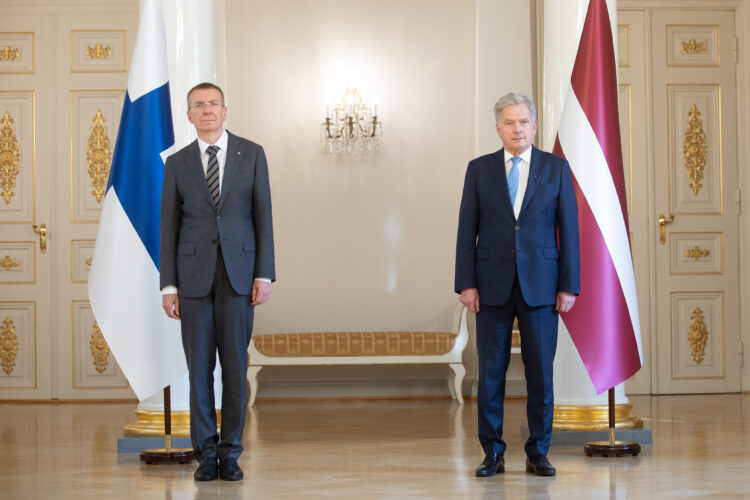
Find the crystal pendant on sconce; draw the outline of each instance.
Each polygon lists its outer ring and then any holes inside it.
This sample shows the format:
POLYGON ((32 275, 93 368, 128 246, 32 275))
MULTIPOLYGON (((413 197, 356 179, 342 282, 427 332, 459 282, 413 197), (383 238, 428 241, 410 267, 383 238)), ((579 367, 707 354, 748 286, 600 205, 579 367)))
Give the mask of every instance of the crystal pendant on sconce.
POLYGON ((323 152, 326 156, 339 158, 344 157, 351 158, 361 156, 371 156, 380 149, 382 142, 382 125, 377 116, 377 105, 369 106, 362 102, 362 98, 356 89, 347 89, 341 103, 327 109, 325 121, 321 125, 321 141, 323 152))

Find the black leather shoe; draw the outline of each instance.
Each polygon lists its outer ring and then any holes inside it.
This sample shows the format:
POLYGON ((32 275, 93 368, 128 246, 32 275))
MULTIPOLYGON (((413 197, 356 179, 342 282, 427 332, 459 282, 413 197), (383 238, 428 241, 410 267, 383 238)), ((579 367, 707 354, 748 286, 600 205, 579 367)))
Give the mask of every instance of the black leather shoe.
POLYGON ((546 456, 540 455, 539 456, 529 457, 526 460, 526 473, 532 473, 538 476, 554 476, 556 472, 555 468, 551 465, 546 456))
POLYGON ((219 476, 222 480, 229 481, 237 481, 243 479, 243 472, 238 463, 236 459, 232 458, 226 458, 221 460, 219 468, 219 476))
POLYGON ((488 453, 480 465, 475 470, 475 477, 488 477, 493 476, 498 473, 504 473, 504 456, 498 453, 488 453))
POLYGON ((194 474, 194 479, 197 481, 211 481, 217 479, 218 469, 218 462, 216 457, 210 456, 201 458, 199 465, 194 474))

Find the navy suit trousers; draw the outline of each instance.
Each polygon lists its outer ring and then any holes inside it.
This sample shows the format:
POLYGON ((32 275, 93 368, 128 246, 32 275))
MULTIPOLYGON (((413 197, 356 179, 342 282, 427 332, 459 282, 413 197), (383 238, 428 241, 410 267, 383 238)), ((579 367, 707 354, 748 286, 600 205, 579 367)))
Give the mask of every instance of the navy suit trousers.
POLYGON ((180 297, 180 308, 183 344, 189 369, 191 442, 197 459, 206 456, 238 458, 242 451, 242 436, 245 420, 247 396, 247 383, 248 347, 251 338, 255 308, 249 304, 250 296, 237 294, 229 282, 223 259, 219 250, 214 279, 208 295, 196 298, 180 297), (213 379, 217 351, 222 370, 222 409, 221 434, 218 436, 213 379))
POLYGON ((476 333, 479 367, 478 402, 478 428, 480 441, 485 453, 504 453, 507 445, 502 438, 506 381, 506 373, 510 359, 513 321, 517 316, 521 335, 522 355, 527 385, 527 416, 530 435, 525 445, 526 456, 546 455, 550 444, 554 408, 553 385, 553 364, 557 341, 558 315, 554 304, 532 307, 525 302, 516 274, 509 300, 501 306, 480 304, 480 311, 476 316, 476 333))

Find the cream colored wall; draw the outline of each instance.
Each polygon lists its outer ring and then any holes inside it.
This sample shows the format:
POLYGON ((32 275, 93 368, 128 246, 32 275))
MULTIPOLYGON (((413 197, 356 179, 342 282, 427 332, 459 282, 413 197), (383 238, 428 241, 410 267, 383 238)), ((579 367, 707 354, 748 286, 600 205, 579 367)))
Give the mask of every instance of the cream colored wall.
MULTIPOLYGON (((466 1, 403 0, 368 1, 228 0, 226 4, 228 129, 264 145, 269 161, 274 211, 277 275, 270 302, 256 309, 255 333, 354 330, 448 330, 457 298, 453 291, 455 232, 465 165, 474 156, 474 3, 466 1), (338 102, 348 85, 357 87, 369 103, 375 96, 384 126, 384 149, 373 159, 338 161, 322 157, 318 130, 327 105, 338 102)), ((360 380, 350 392, 360 395, 368 380, 434 379, 438 393, 447 393, 441 367, 401 369, 385 368, 315 368, 264 370, 261 374, 261 395, 305 395, 320 381, 316 394, 339 394, 348 387, 339 383, 326 386, 325 380, 360 380), (305 381, 305 392, 272 383, 285 380, 305 381)), ((416 382, 398 389, 407 393, 430 392, 416 382)), ((382 391, 382 385, 372 384, 367 393, 382 391)))

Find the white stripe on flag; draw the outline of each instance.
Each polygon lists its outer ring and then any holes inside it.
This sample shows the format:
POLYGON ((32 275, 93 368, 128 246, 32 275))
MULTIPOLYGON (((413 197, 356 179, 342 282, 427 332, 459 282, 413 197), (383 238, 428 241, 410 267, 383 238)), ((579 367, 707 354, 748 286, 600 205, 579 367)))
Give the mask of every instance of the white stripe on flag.
POLYGON ((142 2, 138 33, 132 58, 127 90, 132 103, 143 95, 164 85, 169 80, 167 61, 166 42, 161 1, 147 1, 142 2))
POLYGON ((168 318, 162 310, 162 299, 159 287, 159 273, 122 207, 114 189, 110 189, 105 197, 89 280, 89 296, 93 312, 109 346, 139 400, 143 400, 183 376, 187 370, 181 339, 180 322, 168 318))
POLYGON ((618 196, 611 175, 609 166, 596 136, 571 86, 568 91, 558 131, 558 136, 562 150, 593 213, 607 246, 620 281, 636 336, 640 359, 643 360, 637 299, 632 260, 626 227, 623 218, 618 196))

